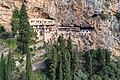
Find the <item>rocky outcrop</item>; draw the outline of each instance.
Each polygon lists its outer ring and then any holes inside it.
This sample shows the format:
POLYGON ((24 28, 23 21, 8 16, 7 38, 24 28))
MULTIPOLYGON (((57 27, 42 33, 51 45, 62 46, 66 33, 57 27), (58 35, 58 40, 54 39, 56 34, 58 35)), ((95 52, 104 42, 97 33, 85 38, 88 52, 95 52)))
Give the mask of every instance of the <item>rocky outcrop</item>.
MULTIPOLYGON (((81 49, 86 49, 102 47, 106 48, 111 50, 113 54, 118 55, 120 56, 120 23, 116 18, 114 15, 117 11, 120 11, 120 1, 118 0, 106 0, 108 1, 102 0, 24 0, 26 5, 27 7, 27 12, 29 16, 29 18, 41 18, 39 17, 46 18, 52 18, 56 20, 58 22, 63 25, 74 25, 74 24, 78 25, 82 25, 82 24, 87 22, 88 23, 95 28, 89 36, 85 37, 81 37, 80 44, 81 42, 81 49), (108 18, 107 20, 102 20, 101 18, 101 14, 106 14, 108 18)), ((1 0, 0 3, 0 24, 4 25, 7 29, 8 30, 12 29, 10 25, 11 23, 12 12, 16 6, 19 10, 23 1, 23 0, 1 0)))

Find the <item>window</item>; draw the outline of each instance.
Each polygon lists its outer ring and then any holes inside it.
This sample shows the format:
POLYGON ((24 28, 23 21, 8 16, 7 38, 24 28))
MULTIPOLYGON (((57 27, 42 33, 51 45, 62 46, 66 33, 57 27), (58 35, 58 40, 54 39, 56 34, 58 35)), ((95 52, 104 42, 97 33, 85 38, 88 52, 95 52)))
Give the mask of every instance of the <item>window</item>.
POLYGON ((40 31, 40 36, 44 35, 43 34, 43 31, 40 31))

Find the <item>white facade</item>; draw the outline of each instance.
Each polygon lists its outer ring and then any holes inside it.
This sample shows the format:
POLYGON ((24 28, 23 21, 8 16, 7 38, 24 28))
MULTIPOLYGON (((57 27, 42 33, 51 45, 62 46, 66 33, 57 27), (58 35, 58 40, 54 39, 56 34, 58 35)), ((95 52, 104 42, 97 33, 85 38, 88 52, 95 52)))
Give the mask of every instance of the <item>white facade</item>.
POLYGON ((92 32, 91 31, 86 29, 87 30, 81 30, 80 33, 82 35, 88 35, 92 32))
POLYGON ((56 29, 56 25, 55 20, 45 19, 40 18, 38 19, 33 19, 29 20, 30 26, 32 26, 32 28, 33 28, 35 32, 37 32, 38 41, 43 40, 41 41, 50 42, 53 36, 53 35, 57 30, 56 29))
POLYGON ((47 26, 51 25, 55 25, 55 23, 56 25, 55 20, 45 19, 40 18, 38 19, 33 19, 29 20, 31 26, 32 25, 44 25, 46 26, 49 25, 47 26))
POLYGON ((80 40, 81 36, 89 36, 89 34, 90 34, 92 30, 88 28, 84 28, 86 29, 79 27, 81 26, 77 26, 73 25, 69 26, 57 25, 58 24, 54 21, 56 20, 44 19, 31 19, 33 20, 29 20, 30 24, 31 25, 35 32, 37 32, 37 35, 39 39, 37 40, 39 41, 41 40, 46 42, 47 43, 53 43, 53 42, 58 40, 56 39, 60 36, 59 35, 63 34, 63 37, 67 40, 69 38, 69 34, 71 37, 73 46, 78 49, 80 49, 80 43, 81 45, 80 40))

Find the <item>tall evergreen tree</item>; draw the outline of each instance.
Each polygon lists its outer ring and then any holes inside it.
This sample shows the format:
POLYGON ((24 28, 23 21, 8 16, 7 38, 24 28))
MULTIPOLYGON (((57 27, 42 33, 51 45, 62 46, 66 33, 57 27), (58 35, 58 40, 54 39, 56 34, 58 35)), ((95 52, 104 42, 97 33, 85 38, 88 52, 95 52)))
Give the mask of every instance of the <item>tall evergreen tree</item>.
POLYGON ((78 64, 77 53, 74 52, 72 46, 72 40, 70 35, 69 38, 67 41, 67 48, 70 54, 70 63, 71 71, 72 79, 74 79, 74 74, 77 70, 78 68, 78 64))
POLYGON ((68 63, 67 61, 67 67, 66 67, 68 72, 68 76, 69 78, 67 79, 71 80, 72 79, 71 76, 71 58, 70 53, 67 49, 66 52, 67 54, 66 55, 68 63))
POLYGON ((76 72, 78 69, 78 61, 77 52, 75 53, 74 51, 73 55, 73 59, 72 64, 73 64, 72 69, 73 67, 73 72, 76 72))
POLYGON ((69 38, 67 41, 67 48, 70 54, 71 65, 70 63, 71 67, 71 69, 75 68, 73 66, 73 56, 74 52, 73 54, 72 44, 72 40, 70 35, 69 38))
POLYGON ((19 23, 20 25, 18 29, 19 33, 19 35, 17 39, 18 46, 19 52, 20 50, 22 54, 25 54, 26 49, 25 51, 26 47, 25 49, 26 46, 25 44, 29 45, 27 44, 31 43, 31 41, 37 36, 33 34, 35 33, 31 27, 30 29, 30 25, 28 21, 28 16, 26 11, 26 7, 24 3, 22 5, 22 9, 21 7, 19 18, 20 22, 19 23))
POLYGON ((63 72, 63 80, 71 80, 71 76, 70 73, 71 73, 70 68, 70 64, 69 60, 70 62, 67 51, 65 50, 63 51, 62 52, 62 61, 63 67, 62 65, 63 70, 62 68, 63 72))
POLYGON ((111 52, 106 49, 105 48, 105 52, 106 56, 105 55, 106 59, 106 63, 109 63, 110 62, 111 52))
POLYGON ((6 73, 6 68, 5 61, 3 56, 4 56, 2 52, 1 59, 1 80, 7 80, 6 73))
POLYGON ((14 70, 16 68, 16 64, 14 59, 12 57, 11 64, 11 70, 14 70))
POLYGON ((98 60, 98 64, 100 65, 97 65, 101 68, 105 66, 105 53, 104 49, 97 48, 99 49, 97 49, 98 51, 97 50, 98 54, 97 52, 98 60))
POLYGON ((58 41, 60 49, 58 50, 64 50, 65 48, 65 44, 66 46, 65 41, 63 37, 63 35, 61 35, 60 37, 59 35, 58 41))
POLYGON ((12 57, 10 52, 8 56, 7 67, 7 72, 5 73, 7 73, 6 77, 7 75, 7 80, 11 80, 10 75, 11 75, 12 63, 11 65, 12 61, 12 57))
POLYGON ((50 68, 50 80, 56 80, 56 74, 57 62, 57 51, 55 47, 53 47, 52 58, 50 68))
POLYGON ((26 80, 32 80, 32 70, 31 61, 31 57, 29 49, 27 45, 26 45, 25 49, 27 54, 26 57, 26 80))
POLYGON ((18 44, 18 48, 21 52, 23 54, 27 54, 26 57, 26 80, 32 80, 32 76, 31 78, 32 74, 32 70, 30 53, 29 49, 28 45, 29 47, 29 43, 31 43, 31 42, 34 38, 35 37, 37 36, 35 35, 34 34, 32 27, 31 29, 28 21, 28 16, 26 11, 26 7, 24 3, 22 4, 22 8, 21 8, 19 17, 20 23, 19 21, 20 25, 18 31, 19 29, 19 37, 17 39, 18 44))
POLYGON ((88 72, 89 72, 91 76, 92 74, 93 69, 92 62, 92 57, 89 51, 86 55, 87 56, 87 60, 86 58, 87 62, 88 72))
POLYGON ((69 38, 67 42, 67 48, 70 52, 72 49, 72 40, 70 35, 69 34, 69 38))
POLYGON ((105 50, 103 49, 101 49, 101 56, 100 54, 101 60, 101 66, 104 67, 106 62, 105 55, 106 57, 105 50))
POLYGON ((60 51, 59 58, 59 80, 63 80, 63 76, 62 67, 63 66, 62 63, 62 55, 60 51))
POLYGON ((13 10, 12 19, 12 23, 11 21, 12 29, 12 35, 15 36, 18 30, 19 24, 19 12, 17 8, 15 8, 14 12, 13 10))

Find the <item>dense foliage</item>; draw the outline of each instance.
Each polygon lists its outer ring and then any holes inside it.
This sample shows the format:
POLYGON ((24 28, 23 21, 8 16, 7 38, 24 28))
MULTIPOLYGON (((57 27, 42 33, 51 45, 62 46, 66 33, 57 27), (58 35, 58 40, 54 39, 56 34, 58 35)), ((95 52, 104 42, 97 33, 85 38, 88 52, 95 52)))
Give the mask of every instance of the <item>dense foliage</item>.
POLYGON ((5 30, 4 26, 0 25, 0 34, 6 31, 6 28, 5 30))
POLYGON ((84 51, 79 53, 74 51, 72 47, 71 40, 71 38, 68 39, 67 43, 66 45, 64 38, 63 40, 63 36, 60 36, 57 43, 54 44, 53 47, 52 51, 49 53, 51 53, 51 57, 46 61, 49 62, 46 66, 48 67, 49 75, 46 76, 48 76, 50 80, 119 80, 120 78, 120 65, 119 67, 120 62, 119 58, 112 59, 111 57, 111 53, 106 49, 102 49, 100 48, 96 49, 92 49, 88 51, 84 51), (80 56, 82 57, 79 57, 80 56))
POLYGON ((18 33, 19 33, 18 37, 17 37, 17 44, 18 44, 18 48, 19 50, 22 54, 26 54, 26 50, 25 50, 26 45, 28 46, 32 42, 32 40, 34 40, 35 37, 36 37, 36 33, 33 31, 33 29, 30 27, 29 21, 28 21, 28 16, 26 11, 26 7, 24 3, 22 4, 22 8, 21 7, 20 14, 19 14, 19 28, 18 28, 18 33), (25 45, 25 44, 27 44, 25 45))
POLYGON ((19 26, 19 12, 17 8, 16 7, 14 11, 13 11, 11 24, 12 26, 12 34, 14 37, 17 33, 19 26))
POLYGON ((101 13, 100 16, 101 19, 105 21, 108 19, 108 15, 103 13, 101 13))
POLYGON ((0 25, 0 39, 7 39, 12 37, 11 34, 12 33, 7 32, 5 28, 3 27, 5 26, 0 25))
MULTIPOLYGON (((36 35, 30 27, 28 20, 28 16, 26 11, 26 7, 24 3, 23 2, 20 12, 16 9, 13 11, 12 22, 12 36, 13 36, 17 35, 17 39, 17 40, 13 37, 12 39, 11 37, 11 33, 7 32, 6 31, 3 26, 0 26, 0 38, 5 39, 6 44, 7 43, 10 50, 8 55, 6 56, 4 56, 4 52, 1 56, 0 63, 0 80, 120 80, 120 58, 115 57, 111 56, 111 52, 106 49, 100 49, 102 48, 88 50, 87 52, 87 50, 79 52, 73 49, 72 40, 70 36, 69 36, 68 40, 65 40, 63 36, 64 35, 59 36, 58 41, 52 45, 51 44, 49 48, 47 48, 46 54, 49 54, 45 60, 45 69, 41 70, 32 71, 32 60, 29 48, 29 45, 32 41, 36 35), (26 57, 25 61, 23 61, 23 58, 19 61, 21 65, 24 64, 26 64, 24 69, 20 71, 19 67, 14 66, 16 65, 15 61, 13 57, 12 50, 16 48, 16 42, 19 50, 22 54, 22 58, 24 53, 26 57), (17 32, 19 33, 18 36, 17 34, 17 32)), ((107 20, 108 16, 106 14, 102 14, 100 15, 102 20, 107 20)), ((119 13, 115 13, 117 14, 115 15, 119 20, 119 13)))
POLYGON ((117 12, 115 15, 118 21, 120 20, 120 12, 117 12))
POLYGON ((15 63, 11 54, 10 52, 9 55, 8 55, 6 60, 3 54, 1 55, 0 68, 1 66, 0 73, 0 80, 12 80, 12 75, 11 74, 13 70, 14 72, 15 68, 16 68, 15 63))
POLYGON ((72 41, 70 37, 69 38, 66 45, 66 42, 63 37, 63 36, 64 35, 60 36, 59 35, 58 42, 53 45, 53 48, 51 52, 50 51, 51 57, 48 59, 49 63, 46 68, 48 68, 49 72, 49 75, 48 76, 50 80, 70 80, 74 79, 74 74, 77 70, 78 63, 76 59, 77 59, 76 54, 72 48, 72 41))

